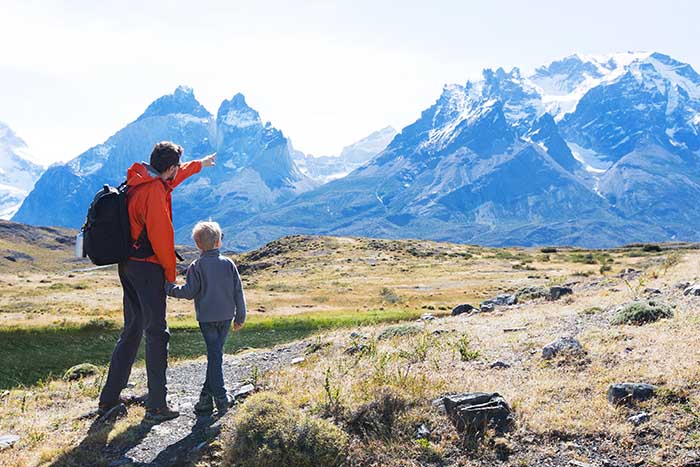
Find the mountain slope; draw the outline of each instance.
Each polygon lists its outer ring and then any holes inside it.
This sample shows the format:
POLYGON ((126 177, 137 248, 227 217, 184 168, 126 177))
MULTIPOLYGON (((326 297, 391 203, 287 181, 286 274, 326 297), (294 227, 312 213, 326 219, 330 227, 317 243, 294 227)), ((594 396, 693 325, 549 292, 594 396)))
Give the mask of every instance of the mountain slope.
POLYGON ((287 149, 287 141, 283 134, 268 123, 263 125, 257 112, 249 107, 241 93, 223 102, 215 119, 196 99, 192 89, 180 86, 174 93, 161 97, 149 105, 142 115, 101 144, 92 148, 65 164, 50 166, 12 219, 22 223, 74 227, 82 225, 87 208, 97 190, 105 183, 117 185, 123 181, 128 167, 135 162, 148 160, 154 144, 163 140, 173 140, 185 148, 184 160, 193 160, 217 150, 217 167, 207 170, 187 181, 173 193, 174 219, 178 241, 189 242, 189 230, 197 220, 212 218, 236 222, 312 187, 313 183, 296 168, 287 149))
POLYGON ((387 126, 344 148, 339 156, 315 156, 292 150, 293 157, 295 162, 303 173, 316 180, 323 183, 345 176, 371 159, 385 149, 396 135, 396 131, 392 126, 387 126))
POLYGON ((536 70, 532 76, 522 76, 519 70, 485 70, 481 81, 446 86, 437 102, 403 130, 381 154, 346 177, 307 193, 276 210, 259 216, 231 229, 240 233, 230 246, 248 248, 285 233, 314 233, 392 237, 414 237, 502 245, 513 244, 570 243, 586 246, 604 246, 643 240, 695 240, 700 222, 693 217, 693 206, 700 202, 698 173, 700 134, 700 78, 691 67, 659 53, 627 53, 583 59, 575 55, 536 70))
POLYGON ((45 168, 32 161, 26 143, 14 133, 10 127, 0 121, 0 219, 9 219, 19 208, 22 202, 32 189, 35 183, 45 168))

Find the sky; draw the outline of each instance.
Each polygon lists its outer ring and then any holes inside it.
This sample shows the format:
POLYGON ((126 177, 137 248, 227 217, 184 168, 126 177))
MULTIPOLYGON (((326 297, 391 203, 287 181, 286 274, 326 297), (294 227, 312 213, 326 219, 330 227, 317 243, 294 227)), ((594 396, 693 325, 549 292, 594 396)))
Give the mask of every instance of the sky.
POLYGON ((192 87, 198 100, 214 115, 222 101, 241 91, 250 105, 293 141, 294 148, 316 155, 338 155, 342 148, 389 124, 399 130, 414 120, 439 97, 443 85, 478 78, 483 68, 518 66, 524 73, 573 53, 600 54, 630 50, 663 52, 700 70, 700 50, 696 33, 700 2, 685 0, 639 0, 535 1, 509 0, 297 1, 265 0, 180 1, 0 0, 0 119, 28 143, 31 154, 44 163, 69 160, 103 141, 140 115, 150 102, 184 84, 192 87))

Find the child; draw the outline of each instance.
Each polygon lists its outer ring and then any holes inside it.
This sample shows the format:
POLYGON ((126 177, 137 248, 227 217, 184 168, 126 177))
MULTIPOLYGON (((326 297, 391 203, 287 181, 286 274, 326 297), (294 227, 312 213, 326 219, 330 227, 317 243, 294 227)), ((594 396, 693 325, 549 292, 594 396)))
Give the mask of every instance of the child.
POLYGON ((243 328, 246 316, 246 305, 239 274, 233 261, 220 254, 219 250, 223 236, 220 226, 215 222, 199 222, 194 227, 192 237, 200 251, 200 257, 191 263, 187 271, 186 284, 178 286, 174 283, 166 283, 165 288, 167 295, 178 298, 194 299, 196 316, 207 347, 207 365, 206 378, 199 400, 195 406, 195 413, 211 415, 215 404, 219 415, 225 414, 233 401, 224 386, 223 371, 223 348, 233 320, 234 324, 234 331, 243 328))

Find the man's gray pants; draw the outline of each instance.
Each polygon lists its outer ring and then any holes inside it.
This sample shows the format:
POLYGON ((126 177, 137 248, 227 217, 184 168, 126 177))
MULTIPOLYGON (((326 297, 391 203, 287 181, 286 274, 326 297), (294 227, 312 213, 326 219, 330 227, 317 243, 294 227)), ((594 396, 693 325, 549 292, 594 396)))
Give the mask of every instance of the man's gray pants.
POLYGON ((118 403, 120 394, 128 382, 134 361, 137 355, 142 335, 146 335, 145 359, 148 384, 148 393, 147 408, 158 409, 166 406, 166 375, 168 352, 168 344, 170 336, 166 320, 166 298, 164 290, 164 274, 161 266, 150 262, 128 260, 119 264, 118 271, 123 290, 124 328, 112 354, 107 379, 100 396, 100 405, 114 405, 118 403))

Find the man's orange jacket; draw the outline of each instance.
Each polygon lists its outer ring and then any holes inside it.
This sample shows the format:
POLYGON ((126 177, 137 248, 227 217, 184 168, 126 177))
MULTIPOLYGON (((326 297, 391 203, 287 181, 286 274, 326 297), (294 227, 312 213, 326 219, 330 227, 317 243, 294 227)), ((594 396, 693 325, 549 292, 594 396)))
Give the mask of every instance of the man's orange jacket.
POLYGON ((171 193, 174 188, 190 176, 199 172, 202 167, 201 161, 192 161, 181 165, 173 181, 163 181, 157 171, 143 163, 134 163, 127 171, 127 184, 129 188, 127 195, 127 203, 129 215, 132 242, 139 237, 144 227, 147 231, 147 235, 153 249, 154 255, 144 259, 138 258, 130 258, 131 260, 151 262, 163 266, 166 281, 173 283, 176 279, 176 260, 174 244, 174 231, 172 221, 172 208, 171 193))

